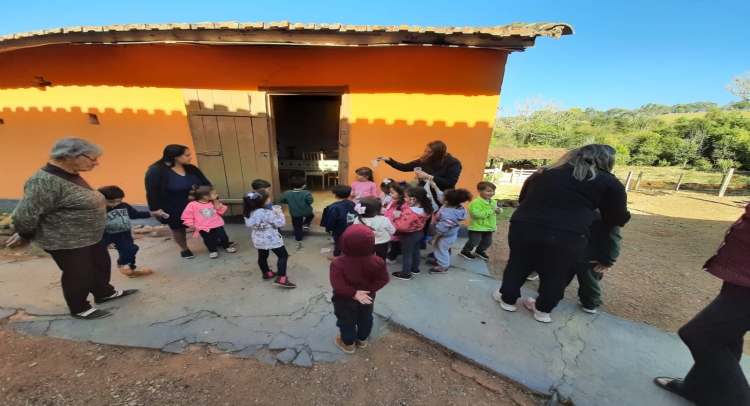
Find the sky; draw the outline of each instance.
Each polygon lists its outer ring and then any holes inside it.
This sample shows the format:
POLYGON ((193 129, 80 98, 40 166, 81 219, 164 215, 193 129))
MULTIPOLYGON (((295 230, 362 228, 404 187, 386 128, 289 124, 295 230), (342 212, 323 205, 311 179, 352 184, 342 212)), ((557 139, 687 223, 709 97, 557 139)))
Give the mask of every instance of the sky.
POLYGON ((747 32, 747 18, 750 14, 750 0, 555 0, 518 1, 500 0, 425 1, 393 0, 363 1, 308 0, 239 1, 235 0, 148 0, 109 1, 69 0, 26 0, 22 2, 3 2, 0 12, 0 35, 50 28, 135 23, 217 22, 226 21, 257 22, 281 21, 367 25, 474 26, 494 26, 517 22, 566 22, 574 27, 575 35, 553 39, 544 37, 537 39, 535 48, 510 55, 506 69, 500 104, 506 114, 512 114, 516 101, 537 97, 558 102, 564 107, 591 107, 601 110, 613 108, 635 108, 648 103, 673 104, 712 100, 720 105, 739 100, 724 88, 732 78, 750 70, 750 43, 747 32))

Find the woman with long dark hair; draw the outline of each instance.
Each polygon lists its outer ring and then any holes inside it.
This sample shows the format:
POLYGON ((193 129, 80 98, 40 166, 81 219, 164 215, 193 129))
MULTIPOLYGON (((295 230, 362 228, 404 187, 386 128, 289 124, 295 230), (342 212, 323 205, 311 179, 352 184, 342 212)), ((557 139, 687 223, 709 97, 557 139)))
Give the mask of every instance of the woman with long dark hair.
POLYGON ((197 167, 191 164, 192 157, 190 149, 184 145, 172 144, 165 147, 162 157, 148 168, 145 178, 146 195, 149 208, 152 213, 163 222, 169 225, 174 240, 181 249, 181 258, 190 259, 194 257, 187 245, 186 228, 181 219, 181 215, 189 203, 189 195, 194 186, 211 186, 210 182, 197 167))
POLYGON ((589 228, 596 215, 593 210, 599 209, 604 226, 623 226, 630 220, 625 188, 611 172, 614 166, 615 149, 607 145, 590 144, 569 152, 555 162, 529 177, 524 184, 519 197, 519 208, 512 214, 508 237, 510 256, 503 275, 502 287, 492 295, 505 311, 516 311, 516 302, 521 296, 520 289, 532 271, 538 271, 540 280, 538 298, 525 298, 524 305, 533 312, 534 318, 538 321, 548 323, 552 321, 550 314, 563 297, 567 282, 568 270, 574 261, 582 255, 587 244, 589 228))

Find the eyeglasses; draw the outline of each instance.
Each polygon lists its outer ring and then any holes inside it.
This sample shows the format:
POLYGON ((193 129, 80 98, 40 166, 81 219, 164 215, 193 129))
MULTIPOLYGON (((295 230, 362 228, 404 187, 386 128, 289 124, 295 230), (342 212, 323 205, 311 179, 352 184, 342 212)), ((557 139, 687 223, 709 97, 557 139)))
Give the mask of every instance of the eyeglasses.
POLYGON ((99 159, 99 157, 93 158, 85 154, 82 154, 80 155, 88 159, 92 162, 97 162, 99 159))

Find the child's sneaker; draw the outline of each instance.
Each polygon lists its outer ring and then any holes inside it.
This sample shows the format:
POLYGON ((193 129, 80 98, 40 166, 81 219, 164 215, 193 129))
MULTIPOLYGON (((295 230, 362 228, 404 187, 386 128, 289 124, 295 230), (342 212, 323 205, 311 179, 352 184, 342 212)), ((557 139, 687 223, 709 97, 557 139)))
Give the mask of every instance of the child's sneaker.
POLYGON ((386 264, 391 264, 389 265, 396 264, 397 261, 394 259, 395 260, 387 259, 385 260, 386 264))
POLYGON ((426 261, 425 264, 431 266, 437 266, 438 264, 436 260, 434 259, 430 259, 426 261))
POLYGON ((476 256, 470 252, 462 250, 459 255, 464 258, 468 260, 475 260, 476 258, 476 256))
POLYGON ((535 298, 527 297, 524 301, 525 307, 533 312, 534 317, 538 322, 548 323, 552 322, 550 315, 550 313, 546 313, 538 311, 535 304, 536 302, 535 298))
POLYGON ((539 275, 537 274, 535 275, 531 275, 528 277, 527 278, 528 281, 534 281, 539 279, 539 275))
POLYGON ((184 259, 190 259, 194 258, 194 256, 191 250, 187 249, 189 250, 185 250, 181 251, 181 257, 184 259))
POLYGON ((412 269, 411 272, 412 274, 417 275, 421 274, 421 272, 419 268, 414 268, 416 269, 412 269))
POLYGON ((288 278, 285 276, 283 277, 278 277, 274 280, 274 284, 283 288, 296 288, 296 285, 290 282, 288 278))
POLYGON ((585 307, 581 301, 579 300, 578 304, 579 304, 584 312, 591 314, 597 314, 598 312, 596 308, 590 309, 585 307))
POLYGON ((148 269, 141 269, 137 267, 134 269, 132 269, 130 264, 120 265, 120 272, 127 277, 132 278, 147 275, 152 273, 152 270, 148 269))
POLYGON ((408 281, 412 279, 412 275, 404 275, 400 272, 394 272, 391 274, 394 278, 398 279, 408 281))
POLYGON ((274 279, 277 275, 274 272, 270 271, 269 272, 263 273, 262 277, 263 281, 266 281, 274 279))
POLYGON ((518 310, 515 304, 509 304, 505 303, 502 299, 502 294, 497 290, 493 292, 493 298, 500 303, 502 309, 510 312, 514 312, 518 310))
POLYGON ((478 257, 483 260, 487 261, 490 259, 488 255, 486 253, 477 251, 473 254, 477 257, 478 257))
POLYGON ((302 227, 303 230, 309 230, 310 228, 310 224, 303 224, 302 227))
POLYGON ((347 345, 342 341, 341 336, 342 335, 338 334, 334 336, 334 343, 345 353, 350 355, 355 353, 355 344, 347 345))
POLYGON ((429 273, 432 274, 446 274, 448 273, 448 269, 440 266, 438 265, 428 270, 429 273))
POLYGON ((218 252, 211 252, 209 256, 210 259, 215 259, 219 257, 219 256, 218 252))
POLYGON ((356 347, 359 348, 366 348, 369 344, 367 340, 362 341, 358 340, 356 340, 355 343, 356 347))
POLYGON ((225 250, 229 253, 234 253, 238 250, 234 247, 231 246, 225 250))

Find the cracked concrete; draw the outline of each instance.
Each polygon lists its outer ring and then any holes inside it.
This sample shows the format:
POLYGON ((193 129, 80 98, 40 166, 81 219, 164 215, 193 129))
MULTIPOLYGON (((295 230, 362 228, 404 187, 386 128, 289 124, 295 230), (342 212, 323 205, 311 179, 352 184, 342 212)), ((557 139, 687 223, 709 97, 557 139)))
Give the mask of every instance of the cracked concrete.
MULTIPOLYGON (((172 242, 154 238, 140 240, 139 264, 153 268, 156 273, 142 278, 129 279, 113 272, 113 282, 118 289, 139 288, 138 294, 99 306, 114 312, 114 316, 91 322, 69 318, 59 287, 60 272, 49 258, 0 264, 0 318, 9 317, 22 308, 29 316, 10 319, 10 326, 27 334, 158 349, 178 354, 191 344, 206 343, 239 358, 251 358, 272 364, 287 362, 306 368, 317 362, 334 362, 347 358, 335 345, 332 338, 337 332, 330 302, 329 263, 319 249, 330 248, 330 238, 320 237, 308 238, 300 245, 286 238, 290 257, 288 275, 299 287, 293 290, 281 290, 262 280, 246 227, 228 224, 227 231, 239 248, 236 254, 221 253, 219 259, 210 260, 199 239, 188 241, 197 256, 194 260, 181 260, 172 242)), ((490 295, 501 283, 490 278, 484 261, 468 261, 456 256, 465 240, 458 240, 453 247, 452 267, 447 275, 422 274, 409 281, 393 280, 377 297, 374 336, 386 331, 386 321, 398 323, 449 349, 539 392, 554 393, 579 405, 683 405, 682 400, 656 387, 651 381, 656 375, 683 376, 691 365, 689 352, 675 335, 641 324, 606 314, 592 315, 581 312, 575 303, 563 301, 553 314, 553 324, 538 323, 522 305, 516 313, 503 312, 490 295)), ((400 263, 389 267, 398 271, 400 263)))

